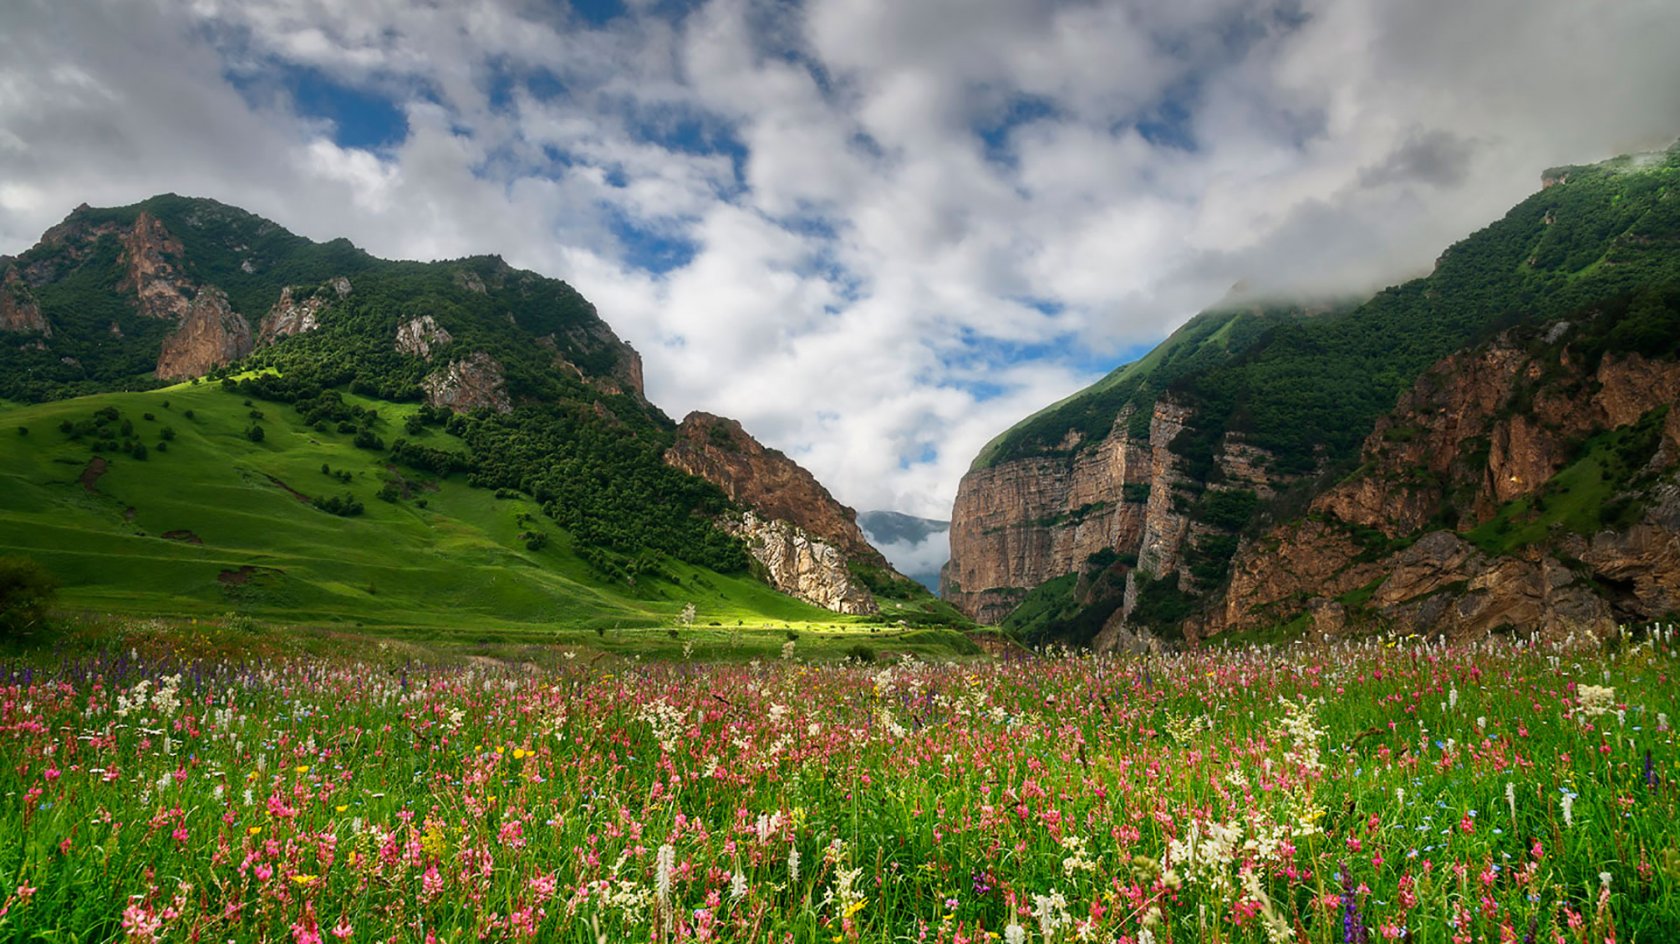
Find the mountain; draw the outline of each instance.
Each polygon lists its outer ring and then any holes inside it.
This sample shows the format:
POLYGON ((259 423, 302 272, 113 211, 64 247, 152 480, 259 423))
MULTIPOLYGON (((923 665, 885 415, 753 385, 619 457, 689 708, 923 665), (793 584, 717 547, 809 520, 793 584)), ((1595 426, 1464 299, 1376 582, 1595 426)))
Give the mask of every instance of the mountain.
MULTIPOLYGON (((334 577, 334 562, 389 543, 403 555, 440 547, 501 547, 509 554, 475 553, 411 597, 415 619, 446 586, 523 582, 533 604, 507 612, 562 620, 575 611, 650 621, 689 598, 713 599, 740 620, 817 613, 875 614, 885 593, 887 615, 955 614, 931 598, 885 578, 860 596, 828 593, 807 571, 818 559, 780 554, 759 532, 797 529, 755 474, 815 480, 784 457, 722 485, 684 469, 684 430, 645 398, 640 358, 572 287, 486 256, 430 263, 379 260, 341 240, 315 244, 251 213, 208 200, 163 195, 121 209, 78 208, 17 258, 0 258, 0 400, 20 431, 20 448, 0 468, 18 487, 0 518, 0 543, 52 557, 72 575, 70 597, 118 600, 147 587, 89 562, 138 537, 155 542, 179 531, 198 539, 149 547, 163 559, 198 559, 258 568, 267 536, 301 528, 315 535, 286 551, 286 599, 318 601, 290 609, 268 594, 269 612, 356 614, 381 609, 381 601, 334 577), (509 534, 500 514, 483 519, 478 498, 453 498, 459 489, 496 495, 520 525, 509 534), (764 581, 822 610, 744 587, 764 581), (43 518, 79 522, 37 540, 43 518), (354 553, 330 539, 337 530, 360 545, 354 553), (206 503, 200 514, 180 507, 186 494, 206 503), (243 524, 234 535, 206 518, 243 524)), ((832 545, 820 563, 848 576, 885 566, 860 533, 832 545)), ((254 595, 222 592, 216 578, 196 584, 204 601, 254 595)))
POLYGON ((1680 390, 1669 382, 1680 273, 1680 151, 1547 170, 1539 192, 1442 254, 1431 273, 1356 304, 1227 306, 1195 317, 1148 356, 1006 431, 981 452, 958 490, 942 593, 960 609, 985 622, 1004 622, 1033 638, 1116 645, 1163 637, 1315 626, 1336 632, 1386 627, 1468 634, 1496 626, 1601 629, 1611 620, 1651 618, 1672 611, 1655 585, 1673 586, 1663 530, 1673 470, 1663 411, 1680 390), (1431 552, 1447 555, 1438 580, 1395 581, 1431 552), (1590 553, 1566 533, 1623 549, 1590 553), (1461 418, 1449 429, 1435 428, 1442 415, 1461 418), (1511 596, 1525 586, 1526 609, 1511 596))
POLYGON ((857 516, 858 524, 867 538, 900 570, 919 583, 936 591, 938 587, 940 569, 949 558, 949 521, 920 518, 896 511, 866 511, 857 516))

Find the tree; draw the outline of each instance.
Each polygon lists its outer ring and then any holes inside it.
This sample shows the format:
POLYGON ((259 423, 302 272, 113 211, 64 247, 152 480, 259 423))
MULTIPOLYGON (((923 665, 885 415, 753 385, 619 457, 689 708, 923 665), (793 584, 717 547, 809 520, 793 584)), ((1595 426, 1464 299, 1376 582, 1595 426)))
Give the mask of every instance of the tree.
POLYGON ((46 615, 57 589, 57 579, 33 559, 17 556, 0 557, 0 640, 24 639, 45 623, 46 615))
POLYGON ((262 426, 258 425, 254 425, 246 431, 246 435, 249 440, 254 443, 260 443, 264 441, 265 437, 265 432, 262 426))

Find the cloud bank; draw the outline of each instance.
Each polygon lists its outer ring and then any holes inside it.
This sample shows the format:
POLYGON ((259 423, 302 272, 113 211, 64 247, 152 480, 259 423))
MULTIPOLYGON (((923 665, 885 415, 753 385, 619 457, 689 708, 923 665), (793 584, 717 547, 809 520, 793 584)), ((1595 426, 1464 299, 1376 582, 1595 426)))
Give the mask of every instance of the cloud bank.
POLYGON ((740 418, 756 437, 802 461, 847 504, 945 518, 962 471, 987 438, 1137 353, 1240 281, 1262 292, 1337 292, 1377 287, 1425 270, 1438 252, 1537 188, 1541 168, 1665 145, 1680 134, 1680 7, 1666 0, 1537 0, 1070 2, 1039 0, 759 0, 428 3, 408 0, 18 0, 0 8, 0 252, 20 252, 77 203, 125 204, 165 190, 211 197, 246 207, 314 239, 345 236, 382 257, 441 258, 486 252, 575 284, 646 358, 649 397, 676 416, 699 408, 740 418))

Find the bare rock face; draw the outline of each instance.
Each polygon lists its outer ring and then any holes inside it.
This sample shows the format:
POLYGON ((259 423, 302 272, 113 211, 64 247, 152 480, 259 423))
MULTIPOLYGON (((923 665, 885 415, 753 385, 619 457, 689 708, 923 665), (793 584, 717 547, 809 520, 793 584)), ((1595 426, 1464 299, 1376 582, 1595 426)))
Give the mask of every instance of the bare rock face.
POLYGON ((872 614, 880 611, 871 593, 852 578, 845 555, 840 549, 786 520, 766 519, 749 510, 737 520, 726 522, 725 528, 744 541, 750 553, 765 569, 768 582, 779 591, 832 611, 844 614, 872 614))
POLYGON ((475 352, 464 359, 450 362, 443 368, 427 376, 422 382, 428 404, 461 412, 482 408, 504 413, 512 411, 512 405, 506 390, 505 375, 501 364, 485 352, 475 352))
POLYGON ((28 285, 15 268, 8 268, 0 282, 0 331, 38 334, 49 338, 53 335, 51 327, 43 315, 28 285))
MULTIPOLYGON (((1680 608, 1680 487, 1671 480, 1680 455, 1680 363, 1606 357, 1590 370, 1566 348, 1533 353, 1504 336, 1483 349, 1452 355, 1424 374, 1365 440, 1360 470, 1313 501, 1310 515, 1239 546, 1223 601, 1192 628, 1197 635, 1264 626, 1306 608, 1318 631, 1332 633, 1384 625, 1404 631, 1466 638, 1507 628, 1550 635, 1609 632, 1620 619, 1657 619, 1680 608), (1481 552, 1452 530, 1425 531, 1445 516, 1463 532, 1489 520, 1505 502, 1534 495, 1574 458, 1576 445, 1599 430, 1625 427, 1665 404, 1669 408, 1659 448, 1646 471, 1659 479, 1636 523, 1586 536, 1561 533, 1502 558, 1481 552), (1361 614, 1345 607, 1340 619, 1320 619, 1330 602, 1357 592, 1370 594, 1361 614), (1396 551, 1354 536, 1359 529, 1394 540, 1396 551)), ((1547 340, 1554 343, 1568 332, 1555 329, 1547 340)))
POLYGON ((155 375, 162 379, 183 379, 199 376, 244 356, 252 351, 252 335, 249 323, 230 308, 226 297, 218 288, 205 287, 189 302, 176 330, 163 340, 155 375))
POLYGON ((283 288, 279 299, 260 323, 257 343, 260 348, 283 337, 310 332, 318 327, 320 313, 333 303, 348 296, 352 289, 349 279, 341 276, 329 281, 301 300, 296 298, 291 286, 283 288))
POLYGON ((136 296, 140 313, 149 317, 182 319, 188 315, 194 293, 191 284, 178 271, 170 259, 179 257, 183 251, 180 242, 172 236, 158 219, 143 211, 139 214, 133 227, 121 236, 126 273, 118 288, 133 292, 136 296))
POLYGON ((1487 557, 1450 532, 1432 532, 1392 559, 1392 573, 1377 589, 1371 601, 1386 620, 1401 632, 1439 635, 1451 639, 1477 638, 1493 631, 1533 633, 1556 639, 1574 633, 1605 637, 1615 632, 1616 624, 1608 604, 1563 564, 1549 556, 1534 561, 1487 557))
POLYGON ((1027 591, 1052 578, 1080 569, 1090 555, 1108 548, 1136 548, 1144 529, 1146 516, 1143 498, 1153 473, 1147 445, 1130 440, 1126 432, 1131 415, 1128 410, 1118 417, 1109 434, 1099 446, 1078 452, 1072 457, 1033 457, 970 471, 961 482, 952 515, 951 558, 942 573, 942 596, 966 614, 982 622, 998 622, 1016 606, 1027 591))
POLYGON ((399 352, 431 361, 435 350, 452 342, 453 338, 448 331, 439 325, 431 315, 423 315, 404 323, 398 327, 395 342, 395 349, 399 352))
POLYGON ((642 359, 632 346, 618 337, 604 322, 598 320, 570 325, 563 333, 567 346, 586 351, 606 350, 611 353, 613 363, 605 376, 585 377, 582 371, 560 354, 560 338, 551 335, 544 339, 549 347, 556 352, 556 368, 570 372, 574 372, 595 388, 607 394, 628 394, 645 401, 645 391, 642 359))
POLYGON ((856 512, 837 501, 811 473, 778 451, 767 449, 747 433, 737 421, 701 412, 690 413, 677 428, 676 441, 664 456, 666 464, 716 484, 733 501, 756 510, 762 519, 786 521, 839 550, 849 558, 885 569, 887 562, 868 541, 856 522, 856 512))
POLYGON ((1177 508, 1174 501, 1175 492, 1189 480, 1182 470, 1183 459, 1170 449, 1172 441, 1189 426, 1191 410, 1164 397, 1156 403, 1150 426, 1150 489, 1145 514, 1145 526, 1138 553, 1138 567, 1153 576, 1164 576, 1176 570, 1188 528, 1188 516, 1177 508))

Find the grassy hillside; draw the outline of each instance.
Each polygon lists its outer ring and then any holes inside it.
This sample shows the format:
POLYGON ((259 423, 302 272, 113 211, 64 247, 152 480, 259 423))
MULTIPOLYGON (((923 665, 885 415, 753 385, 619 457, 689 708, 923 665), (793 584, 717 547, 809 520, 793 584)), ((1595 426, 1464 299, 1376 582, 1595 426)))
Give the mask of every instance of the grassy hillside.
MULTIPOLYGON (((696 604, 696 625, 829 625, 849 621, 775 592, 747 575, 726 576, 664 556, 629 581, 601 574, 575 552, 573 539, 524 494, 468 486, 460 474, 440 478, 391 465, 385 452, 356 448, 352 434, 307 427, 291 408, 227 392, 215 384, 190 384, 144 392, 109 394, 34 405, 0 404, 5 449, 0 451, 0 553, 26 553, 63 578, 62 605, 72 609, 204 618, 235 612, 263 620, 415 628, 436 632, 517 634, 559 627, 582 629, 674 625, 685 603, 696 604), (313 506, 313 500, 360 503, 361 513, 347 518, 313 506), (77 439, 63 431, 64 424, 90 428, 77 439), (248 431, 260 425, 265 435, 256 443, 248 431), (144 459, 124 442, 145 446, 144 459)), ((387 439, 420 407, 346 397, 352 405, 376 411, 387 439)), ((438 450, 463 449, 456 437, 430 426, 407 438, 438 450)))

